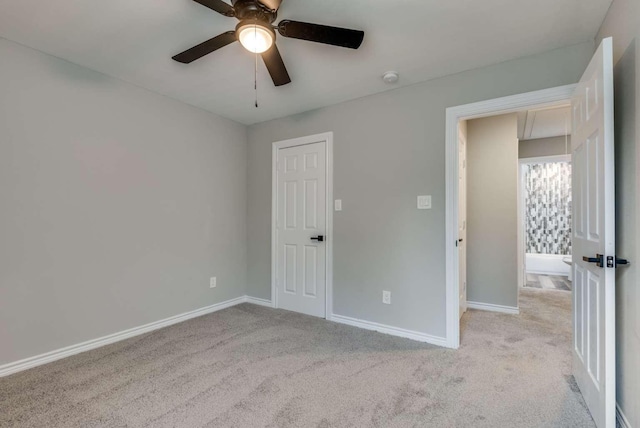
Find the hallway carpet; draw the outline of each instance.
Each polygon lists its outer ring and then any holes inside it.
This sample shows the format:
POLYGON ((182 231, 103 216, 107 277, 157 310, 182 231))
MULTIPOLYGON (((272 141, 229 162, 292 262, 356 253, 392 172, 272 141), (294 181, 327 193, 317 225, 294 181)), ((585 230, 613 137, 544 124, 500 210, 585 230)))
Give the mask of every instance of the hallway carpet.
POLYGON ((463 317, 462 346, 457 352, 284 311, 245 304, 0 379, 0 426, 5 427, 454 427, 588 427, 594 426, 571 374, 571 342, 570 294, 530 289, 522 290, 520 316, 469 310, 463 317))

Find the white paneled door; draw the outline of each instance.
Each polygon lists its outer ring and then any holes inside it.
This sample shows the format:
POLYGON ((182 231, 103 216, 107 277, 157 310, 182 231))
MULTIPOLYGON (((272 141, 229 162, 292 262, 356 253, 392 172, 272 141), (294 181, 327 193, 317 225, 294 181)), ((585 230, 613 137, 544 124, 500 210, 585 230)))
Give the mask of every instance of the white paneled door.
POLYGON ((325 298, 326 288, 327 237, 326 200, 326 161, 326 141, 278 149, 277 157, 277 174, 276 269, 276 281, 277 307, 324 318, 326 314, 325 298))
POLYGON ((573 123, 572 142, 573 184, 573 330, 573 374, 597 426, 611 428, 615 427, 615 249, 613 97, 612 42, 610 38, 603 41, 580 81, 572 100, 572 117, 573 123))

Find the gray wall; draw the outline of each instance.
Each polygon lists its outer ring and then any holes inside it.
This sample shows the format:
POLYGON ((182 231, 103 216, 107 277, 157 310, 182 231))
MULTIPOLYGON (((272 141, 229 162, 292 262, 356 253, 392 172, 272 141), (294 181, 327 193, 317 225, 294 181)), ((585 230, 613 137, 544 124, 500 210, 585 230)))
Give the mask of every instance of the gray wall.
POLYGON ((343 200, 343 211, 334 214, 334 313, 440 336, 445 336, 445 108, 452 106, 577 82, 593 52, 593 44, 587 43, 393 90, 330 107, 249 127, 248 184, 248 292, 252 296, 270 299, 271 143, 276 141, 329 131, 335 132, 334 165, 334 197, 343 200), (421 194, 433 195, 433 210, 417 211, 416 196, 421 194), (392 291, 392 305, 382 305, 382 290, 392 291))
POLYGON ((523 140, 519 141, 519 148, 518 157, 521 158, 540 157, 570 154, 571 148, 571 140, 570 135, 566 140, 564 136, 559 137, 543 138, 539 139, 523 140))
POLYGON ((616 182, 616 252, 621 257, 631 259, 630 267, 618 269, 616 273, 616 283, 617 381, 617 400, 632 427, 640 427, 640 273, 638 269, 638 248, 640 244, 640 229, 638 225, 640 213, 638 193, 640 189, 640 176, 638 168, 640 164, 640 136, 638 127, 640 126, 640 3, 636 0, 614 0, 597 38, 598 42, 604 37, 613 36, 614 43, 615 69, 614 79, 615 85, 616 182))
POLYGON ((517 210, 518 182, 518 144, 517 115, 516 113, 467 121, 467 284, 467 301, 493 304, 514 307, 518 307, 518 214, 517 210))
POLYGON ((0 365, 189 311, 246 294, 246 128, 228 120, 0 38, 0 306, 0 365), (209 289, 209 276, 218 276, 218 288, 209 289))

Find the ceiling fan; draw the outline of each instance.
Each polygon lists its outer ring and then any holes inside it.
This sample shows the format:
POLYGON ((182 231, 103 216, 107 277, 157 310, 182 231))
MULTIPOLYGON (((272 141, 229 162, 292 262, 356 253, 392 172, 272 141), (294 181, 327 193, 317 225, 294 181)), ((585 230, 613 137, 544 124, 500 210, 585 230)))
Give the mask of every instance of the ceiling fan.
POLYGON ((175 61, 187 64, 238 40, 245 49, 253 53, 260 54, 275 85, 280 86, 290 83, 291 80, 275 42, 276 35, 275 30, 282 36, 348 48, 358 49, 364 39, 364 32, 355 30, 288 20, 283 20, 276 26, 272 25, 276 18, 282 0, 232 0, 233 6, 221 0, 193 0, 227 17, 235 17, 240 21, 237 25, 235 30, 226 32, 189 49, 173 57, 175 61))

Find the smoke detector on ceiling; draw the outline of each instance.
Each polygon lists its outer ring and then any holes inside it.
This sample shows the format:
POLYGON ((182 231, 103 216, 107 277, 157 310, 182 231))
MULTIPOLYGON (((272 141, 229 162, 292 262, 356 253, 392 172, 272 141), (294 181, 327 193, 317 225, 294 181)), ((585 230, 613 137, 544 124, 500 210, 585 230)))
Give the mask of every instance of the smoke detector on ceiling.
POLYGON ((399 75, 398 72, 393 71, 389 71, 384 73, 382 77, 384 82, 388 84, 392 84, 396 83, 399 79, 399 75))

